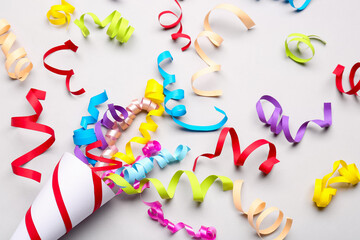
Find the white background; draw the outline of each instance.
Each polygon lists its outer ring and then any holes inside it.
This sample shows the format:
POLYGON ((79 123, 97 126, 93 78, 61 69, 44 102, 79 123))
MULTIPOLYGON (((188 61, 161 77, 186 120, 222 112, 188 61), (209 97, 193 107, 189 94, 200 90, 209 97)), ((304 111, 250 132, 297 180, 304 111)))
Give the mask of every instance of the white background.
MULTIPOLYGON (((5 67, 0 65, 2 111, 0 119, 0 142, 2 157, 0 172, 0 239, 8 239, 14 231, 35 197, 50 176, 62 153, 73 151, 72 130, 79 128, 81 116, 86 115, 89 98, 106 89, 111 103, 127 106, 132 99, 142 97, 148 79, 162 80, 157 70, 156 58, 163 50, 170 50, 175 61, 165 66, 166 71, 176 74, 177 81, 173 89, 184 88, 187 97, 181 102, 187 106, 188 114, 182 119, 191 124, 212 124, 220 120, 221 115, 213 110, 214 105, 224 109, 230 118, 226 125, 236 128, 243 149, 257 139, 264 138, 276 144, 280 161, 269 175, 264 177, 257 168, 267 155, 267 146, 257 150, 239 170, 234 167, 230 143, 226 144, 222 156, 212 160, 200 159, 196 173, 200 180, 211 174, 225 175, 234 180, 244 178, 243 199, 246 210, 252 201, 259 198, 267 202, 268 206, 276 206, 295 221, 287 239, 355 239, 357 235, 360 191, 357 186, 340 188, 330 205, 325 210, 319 210, 312 202, 314 182, 332 170, 333 162, 342 158, 349 163, 357 163, 359 154, 360 108, 358 99, 352 96, 341 96, 335 86, 335 77, 332 72, 338 63, 345 66, 345 82, 353 64, 359 60, 359 1, 315 0, 302 13, 295 12, 290 5, 281 1, 265 0, 227 0, 246 12, 256 23, 256 27, 248 32, 236 17, 225 11, 217 10, 210 17, 211 27, 226 40, 217 50, 205 39, 200 40, 201 47, 224 68, 220 73, 210 74, 196 84, 201 89, 223 89, 224 95, 218 98, 203 98, 193 94, 190 84, 191 74, 206 66, 192 47, 184 53, 180 49, 186 41, 173 42, 170 36, 175 30, 163 31, 157 20, 158 13, 168 9, 179 11, 173 1, 126 1, 122 0, 84 1, 70 1, 77 8, 72 20, 87 12, 93 12, 102 20, 116 8, 135 28, 135 32, 128 43, 121 45, 107 37, 105 29, 101 30, 88 23, 91 34, 86 40, 73 22, 68 28, 51 26, 46 18, 47 9, 61 1, 1 0, 0 17, 8 20, 17 38, 16 46, 24 46, 35 67, 25 82, 13 81, 6 75, 5 67), (46 101, 42 101, 44 109, 39 121, 52 127, 56 134, 56 143, 46 152, 25 166, 43 173, 41 184, 12 174, 11 162, 47 139, 48 135, 10 127, 10 117, 33 114, 32 110, 25 97, 31 87, 47 91, 46 101), (292 134, 306 120, 323 118, 323 103, 331 101, 333 109, 333 125, 326 131, 314 125, 310 126, 302 142, 295 146, 287 142, 282 132, 277 138, 258 120, 255 108, 256 101, 267 93, 277 99, 290 119, 292 134), (312 61, 304 65, 297 64, 285 56, 284 43, 287 35, 295 32, 320 35, 327 42, 326 46, 314 41, 316 54, 312 61), (47 50, 69 39, 79 46, 79 52, 63 51, 50 56, 47 61, 50 65, 63 69, 74 68, 75 74, 70 85, 74 91, 84 86, 86 94, 78 96, 69 95, 65 87, 65 78, 49 72, 43 67, 42 57, 47 50)), ((114 237, 124 239, 189 239, 184 230, 174 235, 147 216, 147 208, 137 196, 121 196, 111 201, 71 231, 62 239, 94 239, 114 237)), ((218 183, 212 187, 201 205, 193 202, 188 182, 184 177, 179 185, 174 199, 164 203, 165 217, 175 222, 182 221, 198 229, 201 225, 217 227, 218 239, 259 239, 245 218, 233 207, 231 192, 222 192, 218 183)), ((195 157, 205 152, 213 152, 219 132, 198 133, 185 131, 178 127, 167 114, 161 118, 153 117, 159 125, 158 131, 151 135, 172 153, 178 144, 187 144, 192 150, 184 161, 161 170, 157 166, 149 176, 158 178, 166 184, 177 169, 191 170, 195 157)), ((218 0, 182 1, 184 31, 194 39, 203 28, 203 19, 207 12, 222 1, 218 0)), ((124 145, 132 136, 139 135, 137 126, 144 120, 145 114, 141 114, 118 143, 120 150, 124 151, 124 145)), ((159 200, 153 189, 142 195, 148 201, 159 200)), ((135 144, 138 154, 141 148, 135 144)), ((5 58, 1 56, 3 66, 5 58)))

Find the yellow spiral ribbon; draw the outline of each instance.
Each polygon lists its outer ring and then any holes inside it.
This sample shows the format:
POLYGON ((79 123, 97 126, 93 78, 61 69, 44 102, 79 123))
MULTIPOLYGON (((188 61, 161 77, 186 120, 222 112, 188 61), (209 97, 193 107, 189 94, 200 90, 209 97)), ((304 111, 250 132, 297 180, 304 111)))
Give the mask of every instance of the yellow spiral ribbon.
POLYGON ((71 18, 70 14, 73 14, 76 8, 64 0, 61 0, 61 5, 53 5, 47 13, 47 17, 50 23, 57 25, 70 24, 71 18))
POLYGON ((119 152, 115 153, 111 158, 118 158, 122 160, 128 164, 131 164, 135 162, 135 158, 131 147, 131 143, 133 142, 146 145, 145 144, 151 140, 151 136, 149 131, 156 132, 158 125, 152 120, 151 116, 160 116, 164 113, 164 109, 162 105, 160 105, 164 102, 163 86, 153 79, 148 81, 145 92, 145 98, 149 99, 158 105, 160 108, 152 110, 146 115, 146 122, 141 124, 139 130, 143 137, 133 137, 126 145, 125 150, 126 154, 119 152))
POLYGON ((316 179, 315 184, 313 200, 318 207, 326 207, 332 201, 332 196, 336 196, 336 189, 331 187, 330 188, 330 184, 337 183, 348 183, 352 185, 356 185, 360 180, 360 174, 355 164, 347 165, 345 161, 340 160, 333 163, 333 171, 322 178, 324 179, 316 179), (331 178, 332 175, 338 170, 340 176, 335 177, 331 178), (342 166, 339 170, 340 164, 342 166))
POLYGON ((135 29, 131 26, 129 26, 129 22, 127 19, 123 18, 119 12, 115 10, 114 12, 113 12, 107 17, 102 21, 94 14, 92 13, 86 13, 81 16, 80 19, 76 19, 74 22, 81 30, 84 37, 87 37, 90 33, 84 22, 84 18, 86 14, 92 17, 93 20, 95 24, 97 24, 100 28, 104 28, 106 26, 110 23, 110 24, 107 31, 107 35, 112 39, 115 37, 120 43, 124 43, 128 41, 135 29))
POLYGON ((108 179, 112 180, 116 184, 121 187, 124 192, 130 195, 142 193, 144 185, 150 182, 155 188, 162 199, 173 199, 174 195, 181 176, 185 174, 188 178, 191 185, 193 196, 194 201, 203 202, 204 199, 208 190, 214 182, 218 179, 222 182, 222 187, 223 191, 232 190, 233 188, 233 183, 231 179, 227 177, 214 175, 209 176, 200 184, 196 176, 193 172, 184 170, 178 170, 173 176, 166 190, 165 186, 157 179, 151 178, 147 178, 140 181, 140 186, 136 189, 123 178, 117 174, 113 174, 103 179, 104 181, 108 179))
POLYGON ((1 48, 6 58, 5 65, 9 78, 16 79, 23 81, 26 79, 33 67, 32 63, 29 59, 25 57, 27 54, 24 48, 19 48, 15 50, 10 53, 10 50, 16 40, 16 36, 11 32, 7 33, 10 29, 10 24, 4 19, 0 19, 0 42, 1 48), (15 67, 14 72, 10 72, 11 66, 17 61, 15 67))

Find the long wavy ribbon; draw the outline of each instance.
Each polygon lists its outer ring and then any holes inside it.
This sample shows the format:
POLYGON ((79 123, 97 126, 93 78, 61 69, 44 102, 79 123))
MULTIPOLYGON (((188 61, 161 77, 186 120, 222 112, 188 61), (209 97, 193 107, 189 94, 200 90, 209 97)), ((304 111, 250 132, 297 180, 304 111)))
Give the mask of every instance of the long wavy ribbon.
POLYGON ((10 29, 10 24, 4 19, 0 19, 0 42, 1 48, 6 58, 5 65, 9 78, 16 79, 23 81, 26 79, 33 67, 32 63, 29 59, 25 57, 27 54, 24 48, 19 48, 11 52, 10 50, 16 40, 16 36, 11 32, 7 33, 10 29), (10 69, 13 64, 15 64, 15 69, 14 67, 14 72, 10 72, 10 69))
POLYGON ((315 184, 313 200, 318 207, 326 207, 332 201, 332 196, 336 196, 336 189, 329 186, 334 183, 348 183, 354 186, 355 185, 360 182, 360 174, 355 164, 347 165, 345 161, 340 160, 333 163, 333 171, 322 178, 324 179, 316 179, 315 184), (335 177, 331 178, 338 169, 338 171, 340 176, 335 177), (339 170, 340 164, 342 166, 339 170))
POLYGON ((74 22, 81 30, 84 37, 87 37, 90 33, 84 22, 84 18, 86 14, 92 17, 93 20, 95 24, 97 24, 100 28, 104 28, 106 26, 110 23, 110 24, 107 31, 107 35, 112 39, 115 37, 121 43, 126 43, 134 32, 134 28, 131 26, 129 26, 129 22, 127 19, 123 18, 119 12, 115 10, 114 12, 113 12, 107 17, 102 21, 94 14, 92 13, 86 13, 82 15, 81 15, 80 19, 76 19, 74 22))
POLYGON ((268 174, 272 170, 273 166, 280 161, 276 158, 276 149, 275 145, 265 139, 261 139, 254 142, 250 145, 242 152, 241 151, 238 136, 234 128, 227 127, 222 129, 220 133, 216 148, 214 154, 208 153, 203 154, 197 157, 194 162, 193 171, 195 171, 198 159, 201 157, 206 157, 212 159, 212 158, 220 156, 224 145, 225 140, 227 135, 230 134, 232 142, 232 146, 234 158, 234 162, 235 166, 242 166, 249 155, 258 148, 264 145, 269 145, 269 151, 267 159, 260 165, 259 170, 266 174, 268 174))
POLYGON ((50 23, 54 24, 55 25, 59 25, 68 24, 69 26, 71 19, 71 15, 69 14, 73 14, 76 8, 69 3, 64 0, 61 0, 61 5, 53 5, 47 13, 47 17, 50 23))
POLYGON ((294 143, 299 143, 304 136, 306 130, 309 123, 312 122, 316 124, 322 128, 329 128, 332 124, 332 118, 331 103, 324 103, 324 120, 319 119, 306 121, 301 125, 296 134, 295 138, 293 138, 290 132, 289 125, 289 117, 285 115, 281 116, 283 111, 281 106, 279 102, 274 98, 268 95, 263 95, 256 104, 256 108, 258 116, 260 121, 270 126, 270 131, 277 135, 282 131, 283 131, 286 138, 289 142, 294 143), (262 105, 261 99, 271 103, 275 108, 269 120, 266 119, 262 105))
POLYGON ((43 109, 43 108, 39 100, 45 100, 46 94, 47 92, 31 88, 27 94, 26 98, 36 113, 34 115, 18 117, 11 117, 11 126, 21 128, 32 130, 45 133, 51 135, 46 141, 37 147, 27 153, 16 159, 11 163, 14 174, 24 177, 29 178, 38 182, 42 181, 41 180, 41 173, 33 170, 20 167, 40 155, 50 148, 55 141, 55 135, 54 131, 51 127, 41 124, 37 123, 43 109))
POLYGON ((63 70, 55 68, 49 65, 45 62, 45 59, 51 54, 61 50, 70 50, 74 52, 76 52, 78 48, 71 40, 69 40, 64 43, 64 45, 60 45, 53 48, 52 48, 45 53, 43 57, 43 63, 46 69, 56 74, 66 76, 66 87, 69 92, 74 95, 80 95, 86 92, 85 91, 82 87, 80 90, 75 91, 71 91, 70 88, 70 80, 74 73, 73 69, 67 70, 63 70))
POLYGON ((169 10, 164 11, 159 14, 158 16, 158 20, 161 26, 165 29, 171 29, 179 25, 180 26, 178 32, 172 34, 171 36, 173 40, 177 40, 179 38, 184 38, 189 40, 188 44, 181 48, 183 52, 184 51, 187 50, 191 44, 191 38, 189 35, 182 33, 182 22, 181 24, 182 16, 182 9, 180 3, 176 0, 174 0, 180 9, 180 14, 179 16, 173 12, 169 10), (166 14, 170 14, 176 17, 177 18, 174 23, 168 24, 162 24, 161 21, 161 17, 166 14))
POLYGON ((222 90, 218 90, 208 91, 200 90, 194 87, 194 82, 200 77, 207 74, 212 72, 216 72, 221 70, 221 65, 210 59, 200 47, 198 40, 201 37, 207 37, 211 42, 214 46, 219 47, 223 41, 223 38, 212 30, 209 23, 209 16, 211 12, 217 9, 223 9, 228 11, 236 15, 240 19, 247 29, 251 28, 256 25, 251 18, 243 11, 237 7, 233 5, 229 4, 220 4, 207 13, 204 20, 204 30, 197 37, 195 41, 195 49, 200 58, 209 66, 200 70, 193 75, 191 81, 191 85, 194 92, 195 93, 201 96, 206 96, 210 97, 222 95, 222 90))
POLYGON ((353 95, 360 96, 356 93, 360 90, 360 82, 358 82, 355 86, 354 79, 356 71, 360 68, 360 62, 356 62, 358 63, 354 64, 350 72, 349 79, 351 89, 348 91, 344 91, 342 84, 342 78, 345 67, 339 64, 332 73, 336 75, 336 86, 338 90, 342 93, 344 93, 349 95, 353 95))
MULTIPOLYGON (((234 182, 233 195, 233 200, 234 204, 238 211, 247 216, 249 224, 253 227, 260 238, 264 235, 271 234, 279 228, 282 221, 284 215, 282 211, 275 207, 271 207, 265 210, 266 203, 259 199, 254 200, 251 205, 248 212, 245 212, 242 207, 241 200, 241 191, 243 182, 242 180, 238 180, 234 182), (260 229, 261 224, 266 218, 268 216, 272 213, 278 211, 279 213, 277 220, 271 226, 265 229, 260 229), (257 219, 254 225, 254 218, 256 214, 260 214, 257 219)), ((293 220, 290 218, 286 218, 286 222, 284 227, 281 233, 273 240, 281 240, 285 238, 289 232, 291 228, 293 220)))
POLYGON ((167 219, 165 219, 161 203, 157 201, 155 202, 144 202, 148 207, 149 205, 148 213, 151 218, 152 219, 159 222, 162 226, 168 228, 172 234, 173 234, 181 230, 181 229, 185 229, 188 234, 195 239, 199 239, 210 240, 216 239, 216 229, 213 227, 209 227, 201 226, 200 230, 196 233, 193 228, 190 226, 182 222, 180 222, 176 224, 173 223, 167 219))
POLYGON ((298 63, 305 63, 309 61, 314 57, 315 53, 315 49, 311 42, 311 39, 315 39, 326 45, 326 42, 319 37, 315 35, 309 35, 309 36, 302 34, 298 33, 294 33, 289 35, 285 41, 285 46, 286 56, 298 63), (292 41, 297 41, 297 49, 300 53, 301 51, 300 44, 302 43, 306 45, 310 48, 312 52, 312 56, 309 58, 304 58, 298 57, 294 54, 293 54, 289 48, 289 43, 294 42, 292 41))
POLYGON ((163 89, 165 97, 164 103, 165 111, 173 118, 174 122, 186 129, 193 131, 214 131, 222 127, 226 123, 228 119, 226 113, 222 110, 216 107, 215 106, 215 110, 223 114, 224 118, 218 123, 213 125, 204 126, 200 126, 187 124, 177 119, 177 118, 186 115, 186 109, 185 105, 178 105, 169 110, 166 105, 169 100, 173 100, 178 101, 184 99, 184 89, 178 89, 171 91, 166 88, 171 84, 176 83, 175 75, 168 73, 161 68, 160 64, 164 61, 168 59, 172 62, 173 58, 169 51, 164 51, 159 55, 157 60, 158 64, 158 69, 163 78, 164 78, 163 89))
POLYGON ((297 11, 301 11, 303 10, 310 4, 311 0, 305 0, 305 1, 300 7, 296 7, 294 3, 294 0, 288 0, 291 6, 297 10, 297 11))

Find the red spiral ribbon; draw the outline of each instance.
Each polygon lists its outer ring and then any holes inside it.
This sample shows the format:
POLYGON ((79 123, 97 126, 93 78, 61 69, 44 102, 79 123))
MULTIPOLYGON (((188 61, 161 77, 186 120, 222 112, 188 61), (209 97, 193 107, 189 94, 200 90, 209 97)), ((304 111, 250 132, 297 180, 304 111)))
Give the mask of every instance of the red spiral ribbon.
POLYGON ((114 164, 109 166, 95 167, 92 168, 92 171, 105 171, 110 170, 117 169, 122 167, 122 162, 116 160, 105 158, 101 156, 97 156, 88 152, 91 150, 102 146, 102 144, 101 140, 99 140, 86 146, 86 156, 90 158, 91 159, 101 162, 112 164, 114 164))
POLYGON ((232 146, 234 158, 234 162, 235 166, 243 166, 245 161, 252 152, 263 145, 269 145, 269 151, 267 159, 260 165, 259 170, 266 174, 270 173, 274 165, 280 161, 276 157, 276 148, 274 144, 264 139, 257 140, 251 144, 242 152, 241 152, 239 140, 238 136, 234 128, 226 127, 221 130, 214 154, 208 153, 203 154, 197 157, 194 162, 193 171, 195 170, 199 157, 206 157, 211 159, 220 155, 222 151, 224 144, 226 138, 229 133, 232 141, 232 146))
POLYGON ((185 38, 189 40, 188 44, 181 48, 182 50, 183 51, 187 50, 189 47, 191 43, 191 39, 189 35, 182 33, 182 29, 183 30, 181 21, 182 19, 182 9, 180 3, 176 0, 174 0, 177 5, 179 6, 180 10, 180 14, 179 16, 173 12, 169 10, 168 10, 161 12, 158 16, 158 20, 161 26, 165 29, 171 29, 177 26, 178 25, 180 26, 178 32, 172 34, 171 36, 173 40, 177 40, 179 38, 185 38), (161 17, 166 14, 170 14, 178 18, 177 19, 176 21, 172 23, 167 25, 161 23, 161 17))
POLYGON ((29 152, 16 159, 11 163, 14 174, 24 177, 32 179, 38 182, 42 181, 41 180, 41 174, 39 172, 21 167, 23 165, 40 155, 50 148, 55 141, 55 135, 54 131, 51 127, 41 124, 37 123, 43 108, 39 100, 45 100, 46 94, 47 92, 31 88, 27 94, 26 98, 34 110, 36 114, 28 116, 14 117, 11 118, 11 126, 21 128, 32 130, 49 134, 51 136, 43 143, 29 152))
POLYGON ((80 95, 86 92, 85 91, 82 87, 80 90, 76 91, 71 91, 70 88, 70 80, 74 73, 73 69, 67 70, 63 70, 55 68, 49 65, 45 62, 45 59, 51 54, 61 50, 70 50, 74 52, 76 52, 78 48, 71 40, 68 40, 62 45, 57 46, 49 50, 45 53, 43 57, 43 61, 45 68, 54 73, 59 75, 63 75, 66 76, 66 87, 69 92, 74 95, 80 95))
POLYGON ((349 95, 353 95, 360 96, 356 93, 360 90, 360 82, 356 83, 356 85, 355 86, 354 79, 356 71, 360 68, 360 62, 356 62, 358 63, 354 64, 350 72, 349 79, 351 89, 348 92, 344 91, 342 84, 342 78, 345 67, 339 64, 335 69, 333 72, 336 76, 336 86, 338 90, 342 93, 344 93, 349 95))

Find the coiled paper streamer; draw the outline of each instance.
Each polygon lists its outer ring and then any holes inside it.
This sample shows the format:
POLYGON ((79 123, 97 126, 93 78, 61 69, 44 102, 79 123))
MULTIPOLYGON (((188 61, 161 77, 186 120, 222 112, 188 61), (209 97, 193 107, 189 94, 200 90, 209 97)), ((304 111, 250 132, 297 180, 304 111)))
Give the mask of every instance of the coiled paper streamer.
POLYGON ((182 22, 181 24, 182 16, 182 9, 180 3, 176 0, 174 0, 180 9, 180 15, 178 16, 173 12, 169 10, 164 11, 159 14, 158 16, 158 20, 161 26, 165 29, 171 29, 179 25, 180 26, 178 32, 172 34, 171 36, 173 40, 177 40, 179 38, 184 38, 189 40, 188 44, 181 48, 183 52, 184 51, 187 50, 191 44, 191 39, 189 35, 182 33, 182 22), (162 24, 161 21, 161 17, 166 14, 170 14, 176 17, 177 19, 176 21, 170 24, 162 24))
POLYGON ((354 186, 360 181, 360 174, 355 164, 347 165, 345 161, 340 160, 333 163, 333 171, 322 178, 324 179, 316 179, 315 184, 313 200, 316 203, 317 207, 326 207, 332 201, 332 196, 336 196, 336 189, 329 186, 334 183, 348 183, 354 186), (332 177, 337 170, 338 170, 340 176, 332 177), (339 170, 340 164, 342 166, 339 170))
POLYGON ((85 91, 82 87, 80 90, 75 91, 71 91, 70 88, 70 80, 74 73, 73 69, 67 70, 63 70, 55 68, 49 65, 45 62, 45 59, 51 54, 61 50, 70 50, 74 52, 76 52, 78 48, 71 40, 68 40, 62 45, 57 46, 49 50, 44 54, 43 59, 43 63, 46 69, 56 74, 62 75, 66 76, 66 87, 69 92, 74 95, 80 95, 86 92, 85 91))
POLYGON ((173 58, 169 51, 165 51, 159 55, 157 60, 158 64, 158 68, 160 73, 164 79, 163 88, 164 93, 165 97, 164 103, 165 111, 173 118, 174 122, 183 127, 189 130, 196 131, 213 131, 218 129, 222 127, 226 123, 228 119, 226 113, 222 110, 216 107, 215 106, 215 110, 223 114, 224 118, 218 123, 213 125, 203 126, 199 126, 187 124, 177 119, 177 118, 186 115, 186 107, 183 105, 178 105, 170 109, 165 106, 169 100, 173 100, 178 101, 184 99, 184 89, 178 89, 171 91, 166 88, 171 84, 176 83, 175 75, 168 73, 161 68, 160 65, 163 61, 168 59, 173 62, 173 58))
POLYGON ((32 130, 44 133, 51 135, 46 141, 32 150, 27 153, 16 159, 11 163, 14 174, 24 177, 29 178, 38 182, 42 181, 41 180, 41 173, 33 170, 21 167, 23 165, 40 155, 50 148, 55 141, 55 135, 54 131, 51 127, 41 124, 37 123, 38 120, 42 112, 43 108, 39 100, 45 100, 46 92, 36 89, 31 88, 28 93, 26 97, 27 100, 35 111, 35 115, 16 117, 11 117, 11 126, 21 128, 32 130))
POLYGON ((205 17, 204 22, 204 30, 197 37, 195 41, 195 49, 200 58, 209 66, 197 72, 192 76, 191 83, 192 88, 195 93, 201 96, 206 96, 210 97, 222 95, 222 90, 205 91, 195 88, 194 85, 195 80, 202 76, 212 72, 216 72, 221 70, 221 65, 210 59, 200 47, 198 40, 201 37, 207 37, 211 42, 214 46, 218 47, 223 43, 223 38, 212 30, 209 23, 209 17, 210 13, 216 9, 223 9, 233 13, 239 18, 246 27, 248 29, 252 28, 255 24, 251 18, 243 11, 237 7, 233 5, 229 4, 222 4, 218 5, 210 11, 208 13, 205 17))
POLYGON ((76 8, 69 3, 64 0, 61 0, 61 5, 53 5, 47 13, 47 17, 49 21, 49 22, 55 25, 61 25, 65 24, 69 25, 71 20, 71 15, 69 14, 73 14, 76 8))
POLYGON ((294 33, 289 35, 285 41, 285 46, 286 56, 290 58, 294 61, 298 63, 305 63, 309 61, 314 57, 315 53, 315 49, 311 42, 311 39, 315 39, 326 45, 326 42, 319 37, 315 35, 309 35, 309 36, 302 34, 298 33, 294 33), (311 57, 306 59, 304 58, 297 57, 297 56, 293 54, 289 48, 289 43, 294 41, 297 41, 297 49, 300 53, 301 51, 300 44, 302 43, 306 45, 310 48, 312 52, 312 56, 311 57))
POLYGON ((10 50, 16 40, 16 36, 11 32, 7 33, 10 29, 10 24, 4 19, 0 19, 0 42, 1 48, 6 58, 5 65, 9 78, 16 79, 23 81, 26 79, 33 67, 32 63, 29 59, 25 57, 27 54, 24 48, 19 48, 11 52, 10 50), (15 69, 14 67, 14 72, 10 72, 10 69, 13 64, 15 64, 15 69))
POLYGON ((115 36, 120 43, 126 43, 134 32, 134 28, 131 26, 129 26, 129 21, 122 17, 120 13, 116 10, 113 12, 107 17, 102 21, 100 21, 98 17, 95 14, 91 13, 86 13, 82 15, 81 15, 80 19, 76 19, 74 22, 81 30, 82 33, 86 38, 90 33, 84 22, 84 18, 86 14, 92 17, 93 20, 95 24, 97 24, 100 28, 104 28, 106 26, 110 23, 110 24, 106 33, 112 40, 115 36))
POLYGON ((242 152, 241 151, 238 136, 234 128, 227 127, 222 129, 220 133, 216 148, 214 154, 208 153, 203 154, 197 157, 194 162, 193 171, 195 171, 198 159, 201 157, 206 157, 212 159, 212 158, 220 156, 224 145, 225 140, 227 135, 230 134, 232 142, 232 146, 234 158, 234 166, 242 166, 249 155, 258 148, 264 145, 269 145, 269 151, 267 159, 260 165, 259 170, 266 174, 268 174, 272 170, 273 166, 280 161, 276 158, 276 149, 275 145, 271 143, 264 139, 257 140, 250 145, 242 152))
MULTIPOLYGON (((233 195, 233 201, 235 206, 238 211, 247 216, 249 224, 254 228, 257 234, 261 239, 263 235, 270 234, 277 230, 280 226, 284 215, 282 211, 275 207, 271 207, 265 210, 266 203, 259 199, 254 200, 251 205, 248 212, 245 212, 242 207, 241 198, 241 191, 243 182, 242 180, 238 180, 234 182, 233 195), (266 218, 268 216, 272 213, 278 211, 279 213, 278 217, 273 225, 265 229, 260 229, 261 224, 266 218), (254 224, 254 217, 258 214, 260 214, 256 220, 254 224)), ((291 228, 293 220, 290 218, 286 218, 286 222, 284 227, 280 234, 273 240, 281 240, 285 238, 289 232, 291 228)))
POLYGON ((350 95, 354 95, 358 96, 357 92, 360 90, 360 82, 358 82, 355 86, 354 80, 355 74, 357 70, 358 70, 360 66, 360 62, 354 64, 350 72, 349 79, 351 89, 348 92, 344 91, 342 84, 342 78, 345 67, 339 64, 332 73, 336 75, 336 86, 338 90, 342 93, 344 93, 350 95))
POLYGON ((188 234, 195 239, 199 239, 210 240, 216 239, 216 229, 213 227, 209 227, 201 226, 200 230, 196 233, 192 227, 182 222, 180 222, 176 224, 173 223, 167 219, 165 219, 161 203, 157 201, 155 202, 145 202, 143 203, 150 207, 148 211, 149 216, 154 220, 159 222, 162 226, 168 228, 173 235, 175 233, 182 229, 185 229, 188 234))
POLYGON ((296 7, 294 3, 294 0, 288 0, 291 6, 297 10, 297 11, 301 11, 303 10, 310 4, 311 0, 305 0, 305 1, 300 7, 296 7))
POLYGON ((316 124, 322 128, 329 128, 332 124, 332 118, 331 103, 324 103, 324 120, 318 119, 314 120, 310 120, 303 123, 298 130, 294 139, 290 133, 289 124, 289 116, 285 115, 281 116, 283 111, 281 106, 279 102, 274 98, 268 95, 263 95, 256 104, 256 108, 259 120, 269 126, 271 131, 272 132, 277 135, 282 131, 283 131, 286 138, 289 142, 294 143, 299 143, 304 136, 308 124, 312 122, 316 124), (271 103, 275 108, 270 118, 267 120, 264 113, 261 100, 264 100, 271 103))

